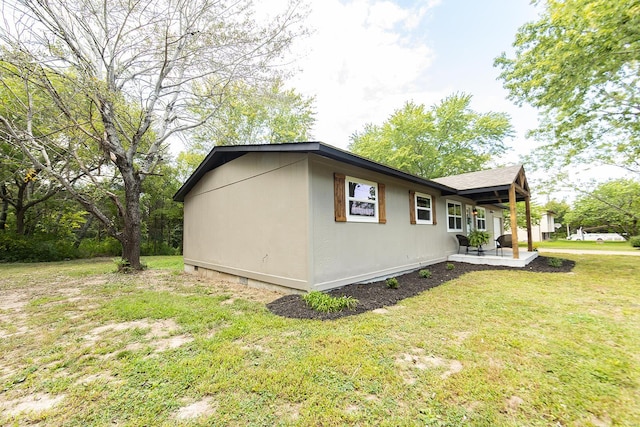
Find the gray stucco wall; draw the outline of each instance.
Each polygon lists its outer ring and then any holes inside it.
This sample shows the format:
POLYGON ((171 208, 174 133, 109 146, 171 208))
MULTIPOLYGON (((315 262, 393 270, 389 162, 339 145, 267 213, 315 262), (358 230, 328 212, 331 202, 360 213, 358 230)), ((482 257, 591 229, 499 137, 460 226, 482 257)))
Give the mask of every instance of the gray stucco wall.
MULTIPOLYGON (((300 291, 321 290, 391 276, 445 260, 458 249, 455 232, 447 232, 446 200, 461 201, 464 213, 474 205, 472 201, 454 196, 442 196, 438 191, 315 155, 288 153, 249 153, 217 168, 205 175, 186 196, 184 202, 184 258, 186 271, 194 271, 196 267, 240 277, 243 283, 262 282, 300 291), (334 216, 334 173, 385 184, 387 224, 372 223, 336 222, 334 216), (423 192, 435 196, 436 225, 410 224, 409 191, 423 192)), ((502 212, 493 207, 487 207, 487 230, 493 236, 493 210, 502 217, 502 212)), ((464 220, 464 235, 468 231, 464 220)))
POLYGON ((287 153, 249 153, 206 174, 187 195, 184 202, 184 264, 190 268, 199 267, 296 289, 305 290, 309 289, 309 244, 309 188, 307 155, 287 153))
MULTIPOLYGON (((309 165, 311 182, 311 281, 314 289, 321 290, 392 275, 446 260, 449 255, 457 252, 458 247, 454 232, 447 232, 446 199, 462 201, 464 212, 467 205, 474 206, 472 201, 453 196, 443 196, 434 189, 411 184, 407 182, 316 156, 311 156, 309 165), (338 222, 334 221, 334 210, 333 177, 335 172, 367 180, 385 184, 386 202, 386 224, 372 223, 338 222), (434 195, 437 225, 410 224, 409 190, 434 195)), ((489 233, 493 236, 493 216, 487 207, 487 226, 489 233)), ((467 233, 465 220, 465 228, 463 234, 467 233)))

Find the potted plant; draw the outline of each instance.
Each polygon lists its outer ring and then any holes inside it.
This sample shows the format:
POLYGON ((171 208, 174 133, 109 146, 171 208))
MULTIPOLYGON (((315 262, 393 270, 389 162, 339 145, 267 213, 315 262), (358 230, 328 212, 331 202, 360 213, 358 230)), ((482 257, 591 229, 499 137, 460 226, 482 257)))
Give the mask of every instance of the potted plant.
POLYGON ((489 233, 485 231, 481 231, 476 229, 471 231, 468 236, 470 246, 481 248, 481 246, 487 244, 489 241, 490 237, 489 233))

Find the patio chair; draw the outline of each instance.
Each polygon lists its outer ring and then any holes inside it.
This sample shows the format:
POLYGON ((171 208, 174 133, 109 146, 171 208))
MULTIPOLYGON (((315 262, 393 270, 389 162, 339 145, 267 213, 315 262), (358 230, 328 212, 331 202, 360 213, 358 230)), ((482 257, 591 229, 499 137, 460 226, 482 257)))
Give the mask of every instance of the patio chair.
POLYGON ((466 248, 466 254, 468 254, 470 243, 469 244, 469 240, 466 235, 457 234, 456 237, 458 241, 459 247, 458 253, 460 253, 460 251, 461 247, 465 246, 466 248))
POLYGON ((503 248, 507 247, 508 248, 512 248, 512 235, 510 234, 500 235, 495 241, 496 243, 496 257, 498 254, 498 250, 502 251, 501 252, 501 255, 503 255, 503 248))

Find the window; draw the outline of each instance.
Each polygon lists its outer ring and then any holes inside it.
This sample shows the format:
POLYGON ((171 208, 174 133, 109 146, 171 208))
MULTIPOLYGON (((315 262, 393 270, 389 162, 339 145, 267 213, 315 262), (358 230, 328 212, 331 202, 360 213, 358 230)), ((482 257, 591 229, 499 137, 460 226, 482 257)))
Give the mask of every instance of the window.
POLYGON ((430 195, 421 193, 415 193, 415 216, 417 224, 433 224, 432 206, 432 198, 430 195))
POLYGON ((335 221, 340 222, 352 221, 353 222, 371 222, 386 223, 385 196, 385 185, 357 178, 350 177, 336 173, 334 175, 334 199, 335 221))
POLYGON ((479 208, 476 208, 477 212, 476 217, 476 228, 479 230, 483 230, 484 232, 487 228, 486 227, 486 220, 487 222, 486 214, 486 210, 487 209, 478 207, 479 208))
POLYGON ((378 222, 378 187, 376 183, 360 179, 350 177, 346 177, 346 183, 345 187, 346 191, 347 220, 359 222, 378 222))
POLYGON ((462 204, 459 202, 451 201, 447 200, 447 211, 448 227, 448 231, 462 231, 463 220, 462 213, 462 204))

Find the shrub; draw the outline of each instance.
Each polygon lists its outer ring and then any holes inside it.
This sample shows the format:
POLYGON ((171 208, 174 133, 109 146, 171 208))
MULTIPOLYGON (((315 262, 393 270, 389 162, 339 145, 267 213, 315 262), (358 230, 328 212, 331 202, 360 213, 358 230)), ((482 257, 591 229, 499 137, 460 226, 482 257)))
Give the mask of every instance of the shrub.
POLYGON ((70 241, 57 239, 49 236, 26 236, 5 232, 0 233, 0 262, 44 262, 78 258, 79 254, 70 241))
POLYGON ((468 237, 470 245, 476 247, 487 244, 490 240, 490 236, 488 232, 478 230, 474 230, 469 233, 468 237))
POLYGON ((432 276, 432 272, 430 270, 424 269, 419 271, 419 276, 422 278, 429 278, 432 276))
POLYGON ((446 270, 453 270, 455 268, 454 264, 450 263, 447 263, 446 266, 446 270))
POLYGON ((341 311, 344 309, 350 309, 352 310, 356 308, 358 301, 357 299, 348 296, 334 297, 319 291, 312 291, 302 297, 307 305, 314 310, 327 313, 341 311))
POLYGON ((79 246, 79 252, 83 258, 102 257, 114 257, 121 256, 122 252, 122 247, 120 242, 116 239, 112 237, 107 237, 100 240, 96 239, 83 239, 79 246))
POLYGON ((386 280, 386 286, 391 289, 397 289, 399 285, 397 278, 393 277, 395 278, 390 278, 386 280))
POLYGON ((179 248, 174 248, 165 242, 149 242, 141 244, 141 255, 145 256, 164 255, 175 255, 179 254, 179 248))
POLYGON ((548 261, 548 265, 555 268, 559 268, 562 267, 563 263, 563 260, 559 258, 549 258, 548 261))
POLYGON ((640 248, 640 236, 634 236, 629 239, 629 243, 630 243, 632 247, 639 248, 640 248))

